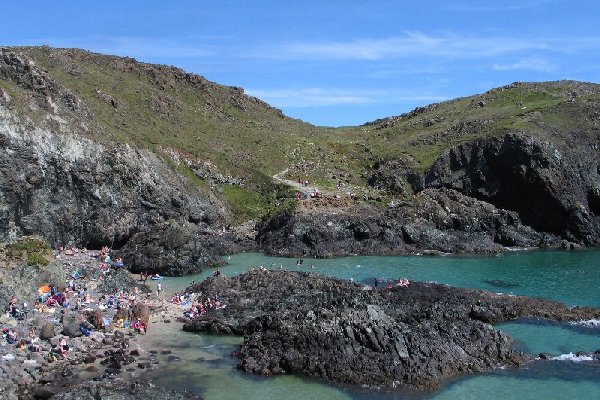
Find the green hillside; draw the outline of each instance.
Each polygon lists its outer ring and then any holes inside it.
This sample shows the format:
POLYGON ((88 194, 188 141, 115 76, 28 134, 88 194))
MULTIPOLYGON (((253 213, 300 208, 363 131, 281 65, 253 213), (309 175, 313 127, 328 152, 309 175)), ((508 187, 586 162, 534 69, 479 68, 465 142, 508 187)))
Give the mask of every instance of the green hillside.
MULTIPOLYGON (((80 98, 90 112, 89 123, 92 127, 87 133, 97 139, 133 144, 159 154, 194 185, 214 192, 229 204, 235 222, 258 217, 276 204, 278 198, 289 196, 285 188, 274 184, 270 177, 288 168, 288 179, 306 178, 325 189, 332 189, 340 179, 354 192, 374 191, 365 185, 372 166, 377 160, 396 160, 419 173, 429 167, 441 152, 459 143, 514 131, 524 131, 562 143, 573 139, 573 135, 597 135, 599 119, 600 85, 567 81, 540 83, 516 83, 478 95, 453 100, 416 109, 408 113, 368 123, 358 127, 329 128, 319 127, 291 118, 260 100, 244 94, 243 89, 215 84, 198 75, 190 74, 174 67, 141 63, 129 58, 101 55, 74 49, 54 49, 47 47, 16 48, 32 59, 61 85, 80 98), (183 157, 196 166, 207 162, 209 173, 217 173, 227 179, 208 182, 206 176, 180 162, 183 157)), ((17 98, 25 96, 14 83, 0 80, 2 88, 17 98)), ((19 103, 26 108, 26 101, 19 103)))
POLYGON ((410 165, 418 170, 423 170, 431 165, 441 152, 459 143, 482 138, 496 136, 515 131, 526 132, 560 143, 567 139, 569 132, 577 132, 583 134, 599 130, 597 111, 600 101, 600 85, 570 81, 541 83, 516 83, 489 91, 483 94, 453 100, 416 109, 409 113, 369 123, 366 127, 376 139, 371 140, 373 152, 383 158, 404 158, 410 165))

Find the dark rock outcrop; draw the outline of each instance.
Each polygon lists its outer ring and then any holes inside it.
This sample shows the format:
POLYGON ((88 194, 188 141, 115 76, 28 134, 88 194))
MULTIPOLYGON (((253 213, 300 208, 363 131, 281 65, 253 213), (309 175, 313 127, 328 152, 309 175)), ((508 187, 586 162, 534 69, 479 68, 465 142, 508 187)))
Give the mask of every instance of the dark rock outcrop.
POLYGON ((598 138, 587 140, 571 137, 568 143, 561 144, 561 140, 556 138, 555 143, 520 133, 514 133, 500 137, 461 144, 444 153, 426 173, 424 183, 429 188, 451 188, 469 196, 491 203, 497 207, 517 212, 523 222, 539 232, 552 232, 570 241, 590 246, 598 246, 600 242, 600 214, 598 209, 600 189, 600 178, 598 166, 598 138))
POLYGON ((521 297, 511 297, 429 283, 412 283, 407 287, 393 287, 379 290, 349 282, 308 273, 256 271, 246 273, 234 278, 215 277, 186 289, 207 296, 219 295, 226 308, 185 324, 184 330, 211 333, 244 335, 244 341, 235 354, 241 359, 240 368, 246 371, 266 375, 294 373, 336 382, 390 387, 405 386, 420 389, 434 389, 452 376, 482 371, 496 367, 521 365, 533 357, 513 350, 511 338, 495 330, 489 323, 529 316, 565 320, 588 319, 600 315, 600 310, 585 308, 570 308, 558 303, 521 297))
POLYGON ((262 250, 270 254, 293 256, 310 255, 320 257, 328 257, 352 254, 391 254, 414 253, 427 251, 450 253, 486 253, 503 251, 505 246, 529 247, 542 246, 559 246, 562 240, 551 234, 539 233, 522 223, 516 212, 499 209, 488 203, 461 194, 455 190, 439 189, 427 189, 387 208, 361 205, 345 209, 324 207, 322 212, 318 207, 315 211, 284 212, 258 225, 257 242, 262 250))

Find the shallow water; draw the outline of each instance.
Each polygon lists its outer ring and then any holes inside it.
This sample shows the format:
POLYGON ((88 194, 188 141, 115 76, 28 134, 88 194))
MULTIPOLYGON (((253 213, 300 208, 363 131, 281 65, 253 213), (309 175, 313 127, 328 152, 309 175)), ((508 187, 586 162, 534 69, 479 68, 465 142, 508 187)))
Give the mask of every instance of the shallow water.
MULTIPOLYGON (((241 339, 232 337, 215 337, 185 333, 180 330, 180 323, 163 326, 160 332, 153 332, 153 340, 159 341, 161 347, 171 347, 182 360, 168 364, 168 370, 157 379, 159 383, 176 388, 184 388, 210 399, 278 399, 291 394, 296 400, 309 399, 472 399, 477 398, 500 399, 583 399, 600 398, 600 364, 583 361, 538 361, 524 368, 493 371, 489 373, 460 378, 434 393, 388 392, 352 387, 335 386, 293 376, 266 378, 244 374, 235 369, 237 360, 230 355, 241 339)), ((370 284, 377 278, 381 280, 403 278, 412 280, 433 281, 462 287, 475 288, 518 295, 528 295, 561 301, 569 305, 587 305, 600 307, 600 250, 571 252, 549 251, 528 251, 512 252, 498 256, 460 257, 453 256, 441 257, 404 256, 398 257, 348 257, 326 260, 305 258, 302 266, 296 265, 296 259, 268 257, 260 254, 239 254, 227 258, 228 265, 220 269, 225 274, 231 276, 261 265, 271 269, 281 266, 288 270, 311 271, 370 284)), ((588 327, 529 320, 502 324, 496 326, 514 337, 519 348, 532 354, 545 353, 555 356, 600 349, 600 326, 588 327)), ((180 291, 193 280, 200 281, 214 272, 207 271, 202 274, 181 278, 166 278, 161 282, 168 292, 180 291)))

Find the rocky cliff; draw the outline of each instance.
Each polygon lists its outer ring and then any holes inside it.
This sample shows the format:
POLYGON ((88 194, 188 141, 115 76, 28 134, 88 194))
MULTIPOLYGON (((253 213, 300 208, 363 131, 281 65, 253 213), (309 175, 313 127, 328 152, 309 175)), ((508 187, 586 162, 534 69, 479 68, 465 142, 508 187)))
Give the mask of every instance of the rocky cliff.
POLYGON ((76 245, 97 248, 105 244, 118 250, 132 270, 179 275, 220 263, 218 255, 257 247, 274 255, 327 257, 350 254, 389 254, 423 252, 498 252, 505 247, 592 246, 600 245, 600 166, 597 160, 600 147, 600 86, 575 82, 517 83, 479 95, 436 104, 359 127, 339 129, 318 128, 291 118, 235 87, 222 86, 174 67, 144 64, 129 58, 100 55, 78 49, 24 48, 0 48, 0 239, 11 241, 28 234, 42 235, 54 247, 76 245), (325 189, 326 199, 300 200, 295 211, 278 207, 293 196, 280 182, 294 182, 304 176, 325 189), (261 219, 254 232, 223 228, 261 219))
POLYGON ((195 189, 155 153, 126 144, 91 139, 85 134, 97 128, 82 101, 27 59, 8 50, 0 50, 0 75, 20 97, 14 98, 4 90, 0 99, 0 234, 6 240, 33 233, 44 236, 53 247, 74 245, 96 248, 106 245, 120 250, 134 270, 159 271, 166 274, 189 273, 219 262, 218 253, 228 250, 222 246, 213 251, 214 233, 224 222, 224 216, 206 195, 195 189), (26 102, 27 113, 23 112, 22 102, 26 102))
POLYGON ((435 188, 446 187, 459 191, 465 195, 491 203, 497 207, 517 212, 524 224, 542 232, 553 232, 568 240, 588 246, 600 245, 600 166, 599 161, 600 135, 582 141, 573 136, 569 142, 557 144, 522 133, 513 133, 502 137, 465 143, 457 146, 443 153, 425 175, 424 187, 435 188))
POLYGON ((314 207, 277 216, 271 221, 259 226, 259 242, 267 251, 278 254, 309 254, 321 256, 348 253, 381 253, 432 250, 448 252, 484 252, 501 250, 503 246, 559 246, 563 247, 598 246, 600 236, 600 180, 598 159, 600 155, 600 86, 581 82, 562 81, 541 83, 515 83, 478 95, 418 108, 408 113, 365 124, 364 150, 374 162, 363 173, 366 183, 376 194, 364 196, 370 200, 370 205, 359 204, 349 211, 333 207, 314 207), (378 195, 385 200, 377 205, 378 195))
POLYGON ((267 252, 275 254, 330 256, 352 253, 365 254, 384 254, 414 252, 429 250, 445 252, 501 252, 503 247, 549 247, 598 246, 600 242, 600 166, 599 162, 600 136, 591 133, 583 140, 558 136, 550 141, 524 133, 516 133, 459 144, 442 153, 428 170, 419 175, 402 164, 394 161, 378 165, 369 182, 394 193, 402 192, 398 204, 388 207, 359 206, 347 212, 332 207, 283 214, 259 226, 258 242, 267 252), (407 186, 417 193, 411 196, 404 192, 407 186))

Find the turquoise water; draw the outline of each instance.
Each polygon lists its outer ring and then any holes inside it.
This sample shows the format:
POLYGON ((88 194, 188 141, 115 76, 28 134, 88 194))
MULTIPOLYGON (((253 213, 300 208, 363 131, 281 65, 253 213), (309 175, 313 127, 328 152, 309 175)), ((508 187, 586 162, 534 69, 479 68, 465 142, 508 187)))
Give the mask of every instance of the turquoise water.
MULTIPOLYGON (((158 378, 159 383, 176 388, 186 388, 209 399, 277 399, 291 395, 296 399, 408 399, 412 400, 431 399, 600 399, 600 364, 583 361, 537 361, 523 368, 502 370, 457 379, 434 393, 384 392, 361 388, 336 386, 292 376, 264 378, 241 373, 235 367, 237 360, 230 355, 241 339, 232 337, 215 337, 183 333, 179 324, 172 324, 154 336, 164 346, 170 346, 183 360, 168 365, 168 371, 158 378)), ((298 266, 295 259, 269 257, 259 254, 239 254, 227 258, 228 265, 220 270, 230 276, 260 266, 290 270, 311 271, 373 285, 374 278, 385 279, 407 278, 411 280, 433 281, 463 287, 484 289, 497 292, 540 297, 560 301, 570 305, 587 305, 600 307, 600 250, 574 252, 544 251, 513 252, 497 256, 461 257, 452 256, 442 257, 405 256, 399 257, 347 257, 327 260, 317 259, 304 259, 303 265, 298 266)), ((532 354, 545 353, 554 356, 600 349, 600 327, 593 328, 532 320, 501 324, 497 326, 515 338, 519 348, 532 354)), ((202 274, 180 278, 165 278, 162 283, 168 292, 180 291, 193 280, 200 281, 214 271, 207 271, 202 274)))

